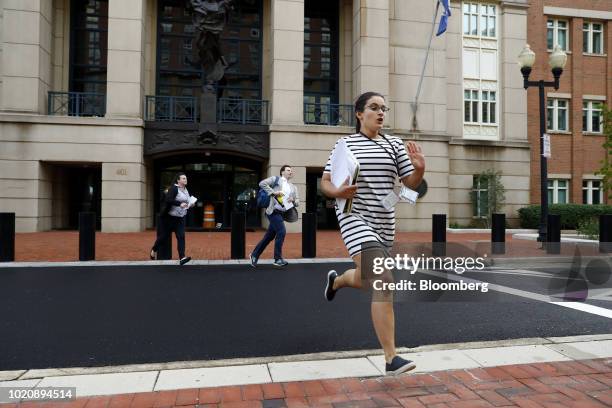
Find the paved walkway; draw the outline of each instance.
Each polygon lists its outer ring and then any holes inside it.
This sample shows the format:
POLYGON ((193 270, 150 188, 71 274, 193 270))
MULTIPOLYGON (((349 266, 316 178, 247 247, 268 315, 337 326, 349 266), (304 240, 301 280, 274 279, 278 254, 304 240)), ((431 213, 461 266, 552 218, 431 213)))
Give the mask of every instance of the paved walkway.
MULTIPOLYGON (((228 361, 179 363, 165 364, 157 371, 153 365, 52 370, 34 370, 19 372, 0 372, 0 379, 18 378, 18 380, 0 382, 0 386, 45 387, 76 386, 79 397, 75 401, 59 403, 25 402, 19 407, 220 407, 224 408, 257 407, 267 408, 294 407, 344 408, 353 407, 400 407, 461 408, 505 406, 520 407, 612 407, 612 334, 563 338, 532 339, 431 346, 401 354, 417 361, 417 372, 396 377, 381 377, 384 362, 382 356, 363 352, 351 352, 354 356, 337 354, 335 359, 316 360, 317 355, 279 357, 257 362, 255 358, 241 363, 228 361)), ((2 408, 18 406, 14 404, 0 404, 2 408)))
MULTIPOLYGON (((20 233, 16 235, 16 262, 46 261, 50 262, 78 260, 78 231, 52 231, 36 233, 20 233)), ((119 261, 129 261, 148 260, 150 249, 155 239, 155 231, 148 231, 137 233, 96 233, 96 260, 119 261)), ((186 253, 197 260, 221 260, 230 258, 230 232, 186 232, 186 253)), ((338 231, 317 231, 317 258, 343 258, 349 257, 338 231)), ((507 253, 504 257, 544 256, 545 251, 541 250, 538 242, 530 240, 513 239, 511 234, 506 234, 507 253)), ((490 233, 452 233, 448 232, 447 241, 451 243, 460 243, 471 248, 480 248, 490 252, 490 233)), ((431 232, 405 233, 396 233, 396 250, 416 251, 415 245, 431 242, 431 232)), ((302 254, 302 233, 287 234, 283 251, 283 256, 288 259, 300 258, 302 254)), ((263 231, 246 233, 246 250, 249 254, 263 235, 263 231)), ((598 255, 597 247, 587 244, 580 244, 583 255, 598 255)), ((561 254, 570 256, 574 254, 574 245, 563 245, 561 254)), ((261 259, 272 258, 273 244, 269 244, 261 259)), ((176 251, 173 247, 173 255, 176 259, 176 251)), ((174 247, 177 242, 173 239, 174 247)))

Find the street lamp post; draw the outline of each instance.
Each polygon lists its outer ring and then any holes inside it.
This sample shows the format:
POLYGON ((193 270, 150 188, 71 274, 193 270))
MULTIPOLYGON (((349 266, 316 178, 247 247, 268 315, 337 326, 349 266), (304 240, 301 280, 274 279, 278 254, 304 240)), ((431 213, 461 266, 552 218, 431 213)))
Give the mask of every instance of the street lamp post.
POLYGON ((531 87, 538 87, 539 91, 540 136, 540 160, 541 194, 541 212, 538 242, 546 242, 547 238, 546 226, 548 213, 548 200, 547 159, 544 155, 544 135, 546 131, 546 116, 545 95, 544 91, 546 87, 552 87, 557 91, 559 88, 559 81, 567 60, 567 54, 557 45, 554 49, 549 58, 549 63, 554 77, 554 81, 529 81, 529 77, 535 62, 536 55, 527 43, 518 58, 519 65, 524 79, 524 89, 531 87))

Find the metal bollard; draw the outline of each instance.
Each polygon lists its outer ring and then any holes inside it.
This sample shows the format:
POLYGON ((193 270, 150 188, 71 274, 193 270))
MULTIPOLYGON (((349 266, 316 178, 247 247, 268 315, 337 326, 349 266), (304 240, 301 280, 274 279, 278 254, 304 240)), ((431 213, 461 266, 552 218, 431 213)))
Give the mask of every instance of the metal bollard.
POLYGON ((0 262, 15 262, 15 213, 0 213, 0 262))
POLYGON ((438 257, 442 257, 446 255, 446 214, 432 214, 432 254, 438 257))
POLYGON ((231 215, 231 259, 245 259, 246 235, 245 231, 246 227, 246 214, 243 212, 233 212, 231 215))
POLYGON ((95 260, 95 244, 96 222, 96 214, 93 212, 79 212, 79 261, 88 261, 95 260))
POLYGON ((316 241, 317 219, 317 213, 304 213, 302 216, 302 258, 316 258, 316 241))
MULTIPOLYGON (((172 260, 172 233, 169 233, 167 239, 161 241, 158 250, 156 258, 158 260, 172 260)), ((163 231, 163 227, 161 223, 163 223, 163 219, 161 215, 158 215, 157 220, 157 236, 159 237, 160 233, 163 231)))
POLYGON ((546 250, 548 254, 560 254, 561 250, 561 230, 560 215, 549 214, 547 221, 547 235, 546 250))
POLYGON ((492 217, 491 242, 491 252, 494 254, 505 254, 505 214, 493 214, 492 217))
POLYGON ((612 253, 612 214, 601 214, 599 221, 599 251, 602 253, 612 253))

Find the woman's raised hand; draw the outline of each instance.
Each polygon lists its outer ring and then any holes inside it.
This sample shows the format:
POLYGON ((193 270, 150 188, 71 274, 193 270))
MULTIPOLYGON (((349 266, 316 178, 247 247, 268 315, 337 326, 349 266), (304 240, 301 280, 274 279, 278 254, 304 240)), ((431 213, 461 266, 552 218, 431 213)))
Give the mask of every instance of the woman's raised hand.
POLYGON ((421 171, 425 169, 425 158, 422 152, 422 147, 414 142, 408 142, 406 146, 407 153, 416 171, 422 170, 421 171))

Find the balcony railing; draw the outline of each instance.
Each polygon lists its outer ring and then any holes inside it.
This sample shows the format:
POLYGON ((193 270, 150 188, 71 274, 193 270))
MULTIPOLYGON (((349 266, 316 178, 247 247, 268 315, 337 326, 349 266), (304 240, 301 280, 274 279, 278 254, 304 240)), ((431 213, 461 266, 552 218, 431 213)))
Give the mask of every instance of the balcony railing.
POLYGON ((269 123, 268 117, 269 119, 268 101, 244 99, 224 98, 218 99, 217 108, 217 118, 220 123, 254 124, 263 125, 269 123))
MULTIPOLYGON (((194 97, 156 96, 145 96, 145 121, 182 122, 198 122, 200 115, 200 106, 198 98, 194 97)), ((269 123, 269 106, 268 101, 230 98, 222 98, 217 100, 217 122, 222 123, 245 124, 253 124, 264 125, 269 123)))
POLYGON ((145 121, 178 122, 197 122, 199 115, 199 111, 197 99, 193 97, 159 96, 145 96, 145 121))
POLYGON ((106 111, 106 94, 79 92, 48 92, 48 115, 53 115, 76 116, 80 117, 89 116, 104 116, 106 111))
POLYGON ((304 123, 309 124, 336 126, 354 126, 355 122, 354 109, 352 105, 348 105, 325 103, 304 103, 304 123))

